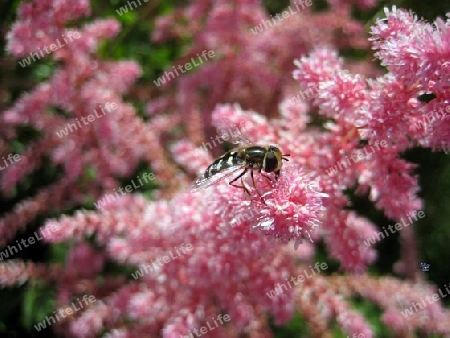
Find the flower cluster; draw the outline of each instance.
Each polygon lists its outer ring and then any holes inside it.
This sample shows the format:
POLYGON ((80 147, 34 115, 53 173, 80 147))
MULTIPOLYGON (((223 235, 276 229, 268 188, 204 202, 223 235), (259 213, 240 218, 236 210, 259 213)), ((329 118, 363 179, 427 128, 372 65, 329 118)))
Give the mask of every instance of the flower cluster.
MULTIPOLYGON (((38 131, 40 137, 29 142, 18 162, 0 172, 0 186, 5 195, 41 165, 43 156, 62 168, 59 179, 13 209, 0 220, 0 242, 3 246, 40 213, 82 206, 87 196, 97 198, 118 186, 119 179, 133 173, 141 162, 150 164, 161 187, 149 201, 137 192, 116 198, 98 211, 79 210, 73 215, 45 221, 56 229, 43 238, 48 245, 71 244, 64 264, 45 264, 12 260, 0 264, 0 286, 9 287, 37 279, 55 287, 57 308, 62 308, 81 295, 93 295, 97 301, 52 326, 58 334, 79 337, 107 335, 111 337, 159 336, 176 337, 190 333, 222 314, 228 314, 232 321, 213 330, 216 337, 236 337, 243 333, 256 337, 270 335, 269 315, 277 325, 288 322, 296 310, 306 320, 313 336, 328 336, 336 322, 346 335, 375 336, 369 322, 351 306, 353 297, 360 296, 380 306, 383 323, 400 335, 412 335, 415 330, 450 335, 450 314, 437 301, 420 313, 404 318, 400 311, 427 295, 434 287, 382 277, 374 278, 364 274, 378 253, 363 242, 376 234, 376 227, 369 219, 355 212, 346 191, 368 194, 375 207, 394 221, 423 208, 413 164, 399 157, 402 152, 417 145, 442 150, 450 141, 449 119, 437 119, 418 129, 416 121, 449 105, 448 65, 450 21, 437 20, 434 25, 422 22, 404 10, 386 10, 386 20, 379 20, 372 28, 370 39, 365 38, 362 24, 350 18, 350 3, 368 9, 375 1, 329 0, 333 12, 318 14, 306 9, 260 34, 251 34, 249 29, 268 17, 257 0, 215 1, 196 0, 157 21, 153 39, 158 41, 178 37, 192 37, 192 46, 178 62, 182 63, 203 50, 214 50, 217 56, 196 70, 170 81, 173 91, 148 103, 149 120, 145 122, 123 98, 141 72, 137 63, 104 61, 95 54, 101 40, 113 38, 121 28, 115 20, 98 20, 77 28, 81 37, 47 57, 60 61, 53 75, 1 114, 0 145, 1 155, 12 153, 8 146, 24 123, 38 131), (189 182, 207 168, 213 157, 205 152, 194 152, 200 143, 218 130, 222 120, 237 126, 246 125, 245 135, 262 145, 275 145, 290 158, 283 165, 278 180, 274 174, 245 175, 239 183, 249 187, 248 192, 229 186, 227 179, 197 193, 189 192, 189 182), (323 241, 329 257, 338 261, 344 276, 326 276, 327 270, 270 299, 266 294, 305 269, 313 260, 317 242, 323 241), (369 40, 387 74, 380 76, 370 63, 355 64, 338 57, 340 47, 369 48, 369 40), (60 138, 56 133, 109 102, 117 106, 113 112, 60 138), (131 273, 173 252, 185 242, 193 249, 151 269, 136 280, 131 273), (374 148, 383 141, 385 145, 352 162, 345 162, 342 171, 331 173, 329 169, 366 146, 374 148), (299 90, 304 92, 315 87, 315 95, 304 101, 290 100, 299 90), (184 136, 174 140, 167 131, 184 126, 184 136), (433 99, 426 104, 417 98, 425 93, 433 93, 433 99), (329 22, 319 34, 313 29, 322 21, 329 22), (109 263, 115 263, 115 275, 108 270, 109 263), (342 29, 341 37, 333 33, 342 29)), ((90 13, 87 0, 36 0, 20 6, 18 18, 8 35, 8 52, 19 58, 71 31, 65 26, 90 13)))
MULTIPOLYGON (((5 145, 18 136, 18 129, 24 124, 36 130, 42 136, 31 142, 21 155, 21 160, 3 170, 0 179, 0 189, 6 195, 20 182, 41 166, 44 157, 49 158, 52 164, 63 167, 63 172, 56 182, 29 199, 20 203, 0 221, 0 243, 4 244, 14 236, 16 232, 40 214, 81 205, 86 202, 87 197, 98 199, 104 193, 118 187, 118 179, 134 172, 140 162, 152 163, 155 174, 176 186, 177 169, 162 152, 159 146, 161 132, 173 125, 175 119, 158 119, 151 128, 139 118, 134 107, 124 102, 121 97, 141 73, 140 67, 133 61, 112 62, 99 59, 94 53, 102 40, 113 38, 121 28, 117 21, 109 19, 95 21, 77 29, 81 37, 48 56, 60 62, 51 78, 17 100, 13 107, 3 112, 1 119, 0 135, 5 144, 1 149, 1 155, 6 155, 12 151, 5 145), (106 117, 101 116, 92 123, 83 125, 79 122, 110 105, 116 108, 106 117), (61 137, 60 130, 67 130, 68 126, 72 126, 69 133, 61 137), (89 172, 95 172, 95 177, 89 177, 89 172), (161 128, 158 134, 158 124, 161 128)), ((67 35, 70 30, 63 27, 65 22, 89 14, 89 2, 77 0, 57 2, 48 0, 25 3, 20 6, 18 20, 9 33, 7 50, 17 58, 54 41, 56 36, 67 35)))

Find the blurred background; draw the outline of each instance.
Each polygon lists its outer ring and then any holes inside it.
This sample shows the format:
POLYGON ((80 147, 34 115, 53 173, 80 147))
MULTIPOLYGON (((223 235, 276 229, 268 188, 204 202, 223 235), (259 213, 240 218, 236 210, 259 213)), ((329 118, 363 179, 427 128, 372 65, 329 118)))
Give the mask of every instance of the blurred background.
MULTIPOLYGON (((156 87, 153 82, 178 60, 192 41, 175 38, 158 43, 150 38, 155 28, 156 18, 172 13, 177 7, 185 5, 186 1, 152 0, 127 13, 119 16, 116 11, 127 2, 123 1, 92 0, 91 5, 91 17, 112 17, 120 22, 121 30, 116 38, 103 41, 97 50, 100 58, 114 60, 133 60, 141 66, 142 74, 126 95, 124 99, 135 107, 142 119, 147 120, 146 104, 161 97, 169 89, 156 87)), ((429 271, 422 274, 430 284, 443 285, 450 282, 450 207, 450 158, 448 154, 427 149, 414 149, 404 154, 406 159, 418 164, 417 172, 420 176, 421 196, 425 203, 425 217, 414 225, 418 260, 429 264, 429 271)), ((0 337, 48 337, 57 336, 50 330, 38 332, 31 327, 54 309, 55 295, 48 286, 24 283, 21 287, 0 288, 0 337)), ((15 21, 20 1, 1 0, 0 18, 1 39, 0 81, 0 113, 8 109, 22 94, 30 91, 39 83, 46 80, 53 74, 57 63, 49 58, 43 58, 23 69, 6 51, 6 35, 15 21)), ((44 157, 41 165, 16 186, 9 195, 0 195, 0 217, 11 211, 17 203, 36 195, 41 188, 49 185, 60 177, 62 169, 44 157)), ((426 20, 433 20, 450 12, 450 2, 444 0, 432 2, 406 0, 402 1, 381 1, 373 8, 363 11, 355 7, 351 15, 368 29, 383 14, 383 7, 397 6, 410 9, 426 20)), ((401 256, 400 233, 396 232, 376 245, 380 258, 369 268, 369 274, 375 276, 397 276, 393 266, 401 256)), ((64 244, 49 245, 42 241, 19 252, 14 258, 43 263, 64 261, 69 248, 64 244)), ((70 215, 79 209, 94 210, 94 199, 77 204, 72 204, 69 208, 40 214, 28 224, 25 231, 19 233, 9 243, 31 236, 47 219, 57 217, 62 213, 70 215)), ((358 213, 366 216, 381 228, 393 223, 373 207, 366 196, 362 198, 349 191, 358 213)), ((353 308, 359 309, 377 330, 378 337, 387 337, 391 335, 380 321, 380 309, 363 299, 354 301, 353 308)), ((282 327, 271 325, 275 337, 300 337, 299 332, 306 332, 306 324, 302 318, 297 316, 287 325, 282 327)), ((37 131, 26 127, 22 127, 10 147, 20 154, 37 135, 37 131)), ((370 49, 346 48, 340 54, 354 60, 372 58, 370 49)), ((339 265, 326 254, 325 250, 319 247, 316 257, 317 261, 325 261, 330 267, 326 273, 339 272, 339 265)), ((267 13, 274 15, 289 5, 288 1, 273 1, 262 1, 267 13)), ((142 164, 132 174, 120 178, 124 186, 140 173, 152 171, 150 166, 142 164)), ((325 12, 330 9, 325 1, 313 0, 314 11, 325 12)), ((156 183, 143 186, 139 192, 148 196, 159 187, 156 183)), ((120 274, 120 268, 111 264, 105 268, 120 274)), ((448 307, 450 303, 450 298, 444 298, 443 302, 448 307)), ((335 337, 343 336, 337 329, 335 337)))

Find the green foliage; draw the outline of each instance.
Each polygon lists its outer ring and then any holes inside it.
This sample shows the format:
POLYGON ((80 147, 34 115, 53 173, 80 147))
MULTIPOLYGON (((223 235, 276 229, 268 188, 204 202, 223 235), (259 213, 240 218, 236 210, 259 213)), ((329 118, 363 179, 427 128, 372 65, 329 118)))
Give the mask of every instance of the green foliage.
POLYGON ((44 284, 43 282, 32 281, 28 283, 27 287, 24 291, 24 298, 22 304, 22 313, 21 320, 23 327, 30 331, 35 330, 33 326, 44 320, 46 316, 52 315, 55 308, 55 293, 50 289, 48 284, 44 284))
POLYGON ((310 337, 307 321, 300 316, 296 311, 292 320, 287 324, 282 326, 278 326, 271 322, 271 326, 273 329, 275 338, 283 338, 300 337, 298 338, 305 337, 310 337))
POLYGON ((115 60, 124 60, 129 59, 138 62, 142 68, 143 72, 140 82, 147 84, 158 78, 165 68, 172 64, 176 57, 180 55, 181 51, 181 47, 174 42, 160 44, 156 44, 151 41, 150 35, 154 28, 156 17, 171 12, 176 1, 150 1, 145 4, 142 0, 142 5, 131 11, 122 15, 118 15, 116 11, 120 9, 125 3, 111 0, 109 6, 105 7, 102 2, 93 2, 93 12, 100 16, 110 16, 119 21, 122 27, 121 31, 117 37, 109 41, 104 42, 99 49, 99 55, 105 59, 111 58, 115 60))
MULTIPOLYGON (((127 1, 112 0, 108 1, 93 0, 92 5, 92 17, 113 18, 119 21, 122 27, 118 36, 101 44, 99 48, 99 57, 108 60, 134 60, 141 65, 143 73, 135 87, 145 87, 149 98, 155 96, 153 83, 175 60, 189 43, 188 37, 183 41, 171 41, 160 44, 152 43, 149 34, 153 31, 156 17, 171 12, 175 5, 182 5, 185 1, 148 1, 141 6, 120 16, 116 11, 127 1)), ((440 287, 449 282, 450 268, 447 263, 450 259, 450 252, 447 248, 450 238, 450 156, 419 149, 405 154, 407 158, 420 164, 417 171, 421 179, 422 195, 425 201, 425 218, 417 222, 416 227, 421 259, 430 264, 430 271, 424 274, 428 280, 440 287)), ((55 291, 40 282, 30 282, 19 288, 0 289, 0 336, 38 336, 33 326, 52 313, 55 305, 55 291)), ((38 83, 47 80, 53 73, 57 64, 46 57, 25 68, 20 67, 16 61, 6 55, 3 40, 0 54, 13 65, 4 72, 2 83, 8 90, 9 98, 3 102, 8 105, 38 83)), ((21 182, 7 198, 0 199, 0 216, 10 210, 17 202, 33 196, 42 188, 56 181, 63 170, 44 158, 42 166, 21 182)), ((383 16, 383 7, 395 5, 411 9, 429 21, 450 11, 450 1, 425 2, 420 0, 398 0, 393 1, 382 1, 376 9, 368 12, 354 11, 355 16, 367 23, 366 28, 374 23, 377 17, 383 16)), ((378 244, 379 258, 369 271, 374 275, 385 275, 392 273, 392 266, 399 257, 398 234, 393 234, 378 244)), ((38 261, 63 263, 71 244, 61 244, 47 246, 40 242, 14 257, 38 261)), ((377 337, 392 337, 392 333, 381 323, 381 309, 365 299, 353 298, 352 304, 356 310, 360 311, 371 324, 377 337)), ((360 197, 349 191, 353 204, 357 212, 368 217, 381 228, 393 223, 376 210, 366 196, 360 197)), ((289 324, 282 326, 272 325, 276 337, 310 337, 306 322, 297 312, 289 324)), ((21 0, 5 1, 0 12, 4 33, 15 20, 15 14, 21 0)), ((32 141, 39 137, 39 133, 26 127, 19 129, 18 138, 12 142, 13 149, 19 153, 32 141)), ((329 267, 323 274, 339 273, 339 265, 328 257, 323 245, 319 243, 315 259, 320 262, 326 262, 329 267)), ((130 276, 134 270, 108 261, 102 273, 109 275, 130 276)), ((289 1, 264 0, 264 5, 271 15, 281 12, 288 5, 289 1)), ((128 177, 121 178, 121 187, 129 184, 131 179, 152 171, 148 166, 140 165, 136 171, 128 177)), ((49 217, 60 215, 39 215, 23 236, 30 236, 49 217)), ((143 117, 146 102, 136 97, 127 97, 143 117)), ((139 188, 139 192, 150 198, 157 185, 152 181, 139 188)), ((342 55, 359 59, 366 57, 370 51, 343 51, 342 55)), ((96 173, 92 168, 86 168, 84 178, 87 183, 95 179, 96 173)), ((95 201, 87 195, 83 208, 92 209, 95 201)), ((325 1, 313 1, 315 10, 327 8, 325 1)), ((335 337, 346 336, 336 328, 335 337)), ((65 211, 70 214, 76 207, 65 211)), ((445 298, 446 303, 450 303, 450 298, 445 298)))
MULTIPOLYGON (((439 153, 433 152, 427 149, 417 149, 407 155, 413 157, 415 161, 420 164, 417 170, 420 177, 421 194, 425 202, 425 206, 424 210, 426 217, 418 221, 415 228, 419 246, 420 259, 430 264, 430 272, 424 272, 426 278, 441 288, 449 283, 450 267, 448 263, 450 260, 450 250, 448 250, 448 244, 450 240, 450 197, 450 156, 443 153, 439 153)), ((444 297, 443 301, 449 305, 450 299, 444 297)))

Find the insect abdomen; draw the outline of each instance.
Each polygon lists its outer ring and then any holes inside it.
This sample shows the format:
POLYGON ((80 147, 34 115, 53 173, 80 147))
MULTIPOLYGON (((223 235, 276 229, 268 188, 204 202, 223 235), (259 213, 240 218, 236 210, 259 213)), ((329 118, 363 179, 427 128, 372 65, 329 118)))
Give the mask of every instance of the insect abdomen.
POLYGON ((204 174, 204 178, 208 178, 216 174, 225 169, 230 168, 228 167, 239 165, 243 163, 243 159, 239 157, 237 152, 227 152, 222 156, 214 161, 207 169, 204 174))

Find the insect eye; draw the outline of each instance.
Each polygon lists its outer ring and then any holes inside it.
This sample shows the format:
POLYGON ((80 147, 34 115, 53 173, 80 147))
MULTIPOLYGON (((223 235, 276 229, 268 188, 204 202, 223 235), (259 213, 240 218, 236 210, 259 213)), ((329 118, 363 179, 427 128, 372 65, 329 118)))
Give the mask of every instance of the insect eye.
POLYGON ((270 172, 274 171, 278 166, 278 161, 273 151, 274 150, 269 150, 266 156, 264 163, 264 171, 269 173, 270 172))

